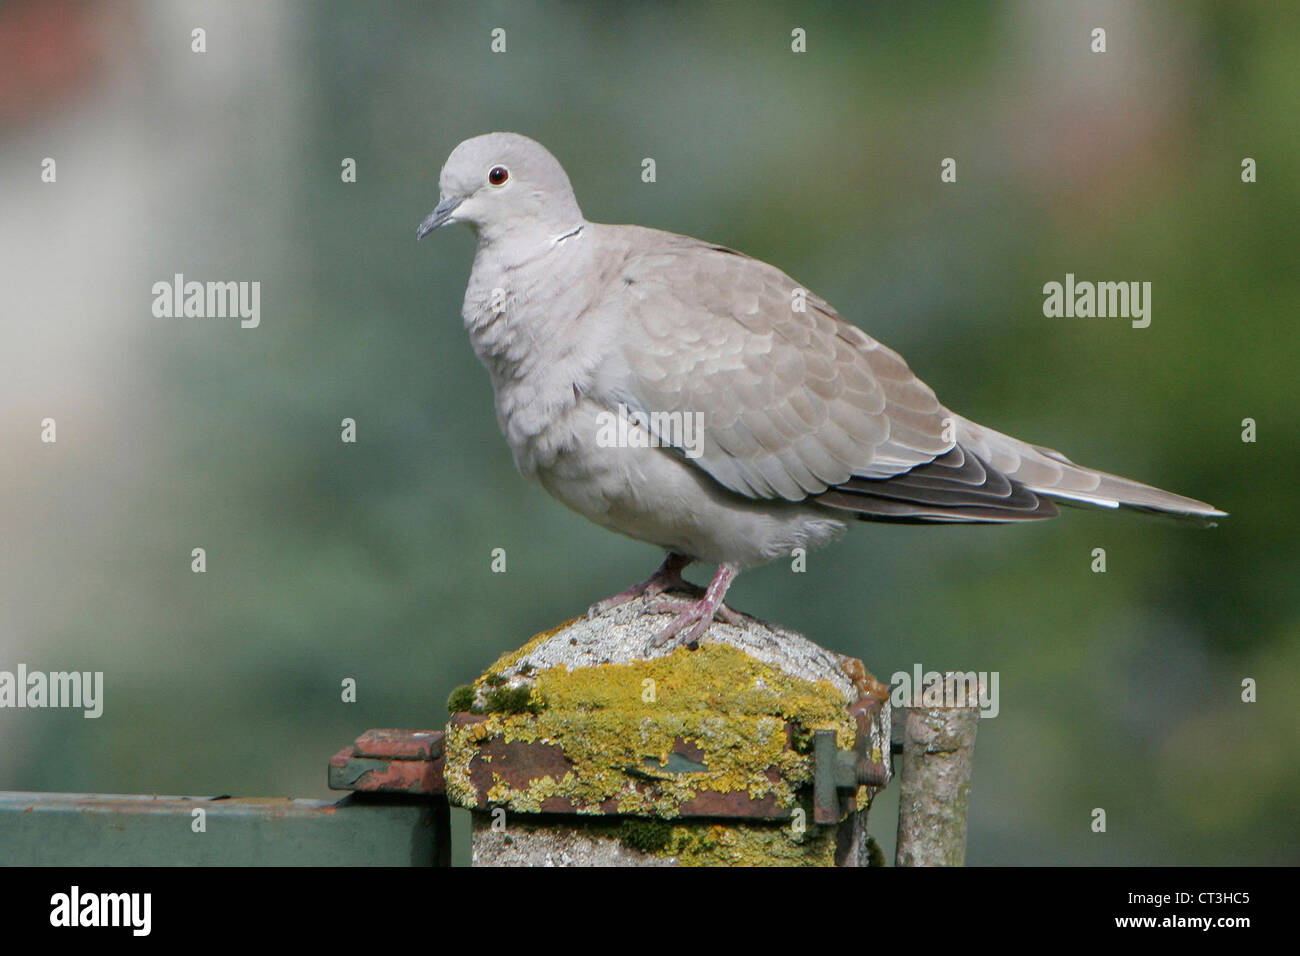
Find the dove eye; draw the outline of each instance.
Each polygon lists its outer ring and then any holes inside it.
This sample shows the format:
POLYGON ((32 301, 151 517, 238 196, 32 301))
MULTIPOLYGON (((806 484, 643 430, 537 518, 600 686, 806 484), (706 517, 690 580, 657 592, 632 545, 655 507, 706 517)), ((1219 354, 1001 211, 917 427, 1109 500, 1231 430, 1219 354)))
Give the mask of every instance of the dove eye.
POLYGON ((504 184, 509 177, 509 171, 503 166, 495 166, 489 171, 488 178, 489 183, 494 186, 500 186, 504 184))

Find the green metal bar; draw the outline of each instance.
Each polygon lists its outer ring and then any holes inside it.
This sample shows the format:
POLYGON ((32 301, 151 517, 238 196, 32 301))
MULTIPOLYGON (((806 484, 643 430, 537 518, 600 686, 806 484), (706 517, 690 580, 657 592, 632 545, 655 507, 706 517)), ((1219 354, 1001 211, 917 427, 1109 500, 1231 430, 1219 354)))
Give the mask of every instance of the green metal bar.
POLYGON ((182 866, 423 866, 448 865, 450 849, 448 811, 445 800, 376 794, 351 794, 336 802, 280 798, 196 797, 0 792, 0 865, 25 866, 177 865, 182 866))

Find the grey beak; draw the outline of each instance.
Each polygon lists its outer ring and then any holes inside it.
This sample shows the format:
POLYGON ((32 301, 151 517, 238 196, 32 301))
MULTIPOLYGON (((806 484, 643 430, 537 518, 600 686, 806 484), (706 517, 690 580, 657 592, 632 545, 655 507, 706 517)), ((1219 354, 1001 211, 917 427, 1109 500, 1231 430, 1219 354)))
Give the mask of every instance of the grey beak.
POLYGON ((462 199, 446 199, 439 202, 435 208, 420 224, 417 230, 417 242, 430 232, 447 222, 456 209, 461 203, 462 199))

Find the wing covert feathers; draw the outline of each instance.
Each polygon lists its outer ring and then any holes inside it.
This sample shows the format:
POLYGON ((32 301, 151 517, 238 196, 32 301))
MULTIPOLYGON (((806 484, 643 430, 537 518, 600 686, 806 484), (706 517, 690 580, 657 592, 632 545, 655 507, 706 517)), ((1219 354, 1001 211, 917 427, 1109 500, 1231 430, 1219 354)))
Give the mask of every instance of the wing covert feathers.
POLYGON ((774 267, 728 249, 680 236, 632 227, 610 227, 627 231, 627 254, 611 285, 619 321, 628 323, 619 338, 629 382, 621 397, 636 412, 691 414, 702 426, 703 448, 691 461, 728 489, 752 499, 809 500, 871 520, 922 522, 1012 522, 1050 518, 1058 513, 1053 502, 1109 508, 1123 506, 1205 520, 1225 514, 1206 503, 1078 465, 1056 451, 1003 435, 949 412, 899 355, 838 315, 832 307, 774 267))

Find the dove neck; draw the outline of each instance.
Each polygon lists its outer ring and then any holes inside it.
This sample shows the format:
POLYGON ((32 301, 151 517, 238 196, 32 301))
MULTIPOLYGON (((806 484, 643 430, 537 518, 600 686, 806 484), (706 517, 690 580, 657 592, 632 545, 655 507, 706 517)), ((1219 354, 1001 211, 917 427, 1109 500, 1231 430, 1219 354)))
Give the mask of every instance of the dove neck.
POLYGON ((478 227, 476 257, 492 257, 502 267, 513 268, 530 263, 547 255, 560 246, 581 237, 586 225, 585 221, 580 214, 573 218, 557 218, 552 221, 531 220, 484 224, 478 227))
POLYGON ((498 386, 517 381, 531 368, 548 367, 555 382, 578 382, 586 373, 587 359, 577 360, 593 342, 584 318, 598 289, 585 287, 580 283, 557 281, 556 276, 598 273, 599 244, 591 240, 589 226, 575 227, 567 238, 548 237, 543 245, 533 243, 514 252, 521 253, 507 259, 491 244, 480 244, 472 267, 463 307, 464 322, 474 348, 498 386), (575 362, 583 369, 566 367, 565 362, 575 362))

